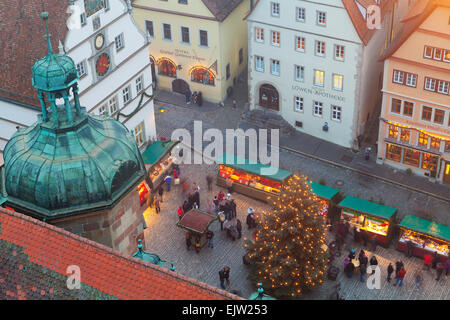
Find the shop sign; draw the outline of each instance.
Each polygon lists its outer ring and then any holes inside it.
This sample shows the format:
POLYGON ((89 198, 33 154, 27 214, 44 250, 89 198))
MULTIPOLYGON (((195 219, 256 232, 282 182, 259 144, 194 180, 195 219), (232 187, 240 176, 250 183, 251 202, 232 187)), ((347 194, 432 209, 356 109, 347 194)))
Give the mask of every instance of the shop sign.
POLYGON ((178 57, 186 58, 192 60, 200 61, 204 61, 207 59, 199 57, 194 53, 195 54, 193 54, 186 50, 174 49, 174 51, 160 50, 160 53, 164 55, 168 55, 178 57))
POLYGON ((450 129, 447 129, 443 127, 430 124, 426 124, 413 121, 409 120, 405 120, 401 121, 407 124, 410 125, 411 125, 420 129, 421 128, 425 128, 429 130, 433 130, 439 134, 445 133, 446 134, 450 135, 450 129))
POLYGON ((341 102, 345 102, 345 97, 327 92, 323 89, 313 88, 315 87, 309 88, 304 88, 297 85, 293 85, 291 89, 296 90, 302 93, 306 93, 307 94, 320 96, 320 97, 333 99, 341 102))

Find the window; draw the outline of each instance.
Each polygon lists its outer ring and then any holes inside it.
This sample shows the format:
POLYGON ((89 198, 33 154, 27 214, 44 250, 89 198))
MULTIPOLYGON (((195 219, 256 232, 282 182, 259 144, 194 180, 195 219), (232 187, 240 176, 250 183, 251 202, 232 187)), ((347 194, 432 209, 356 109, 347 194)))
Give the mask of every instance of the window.
POLYGON ((440 144, 441 140, 439 138, 431 137, 430 138, 430 149, 439 150, 440 148, 440 144))
POLYGON ((433 47, 431 47, 425 46, 424 53, 424 57, 427 58, 432 58, 433 54, 433 47))
POLYGON ((423 133, 419 133, 418 144, 419 146, 428 147, 428 144, 429 136, 423 133))
POLYGON ((280 32, 274 31, 270 32, 272 33, 272 45, 275 46, 280 46, 280 32))
POLYGON ((117 112, 118 108, 117 99, 117 97, 115 96, 111 98, 108 103, 110 112, 111 116, 112 115, 117 112))
POLYGON ((297 21, 304 22, 305 22, 305 8, 297 8, 297 17, 296 15, 297 21))
POLYGON ((438 157, 425 153, 423 153, 422 164, 422 169, 424 169, 432 171, 436 171, 438 159, 438 157))
POLYGON ((342 61, 344 61, 344 50, 345 52, 344 46, 340 45, 335 45, 335 60, 342 61))
POLYGON ((429 121, 431 121, 432 113, 432 108, 430 107, 423 106, 422 113, 422 120, 429 121))
POLYGON ((303 37, 296 36, 295 39, 295 50, 301 52, 305 52, 305 38, 303 37))
POLYGON ((176 67, 174 63, 169 60, 165 59, 163 59, 158 62, 158 74, 161 75, 172 77, 176 78, 177 74, 176 71, 176 67))
POLYGON ((86 14, 84 13, 83 12, 80 16, 81 25, 83 26, 87 24, 86 18, 86 14))
POLYGON ((146 20, 145 23, 146 28, 146 32, 152 37, 154 37, 154 32, 153 21, 146 20))
POLYGON ((214 74, 210 71, 204 68, 195 68, 191 73, 191 81, 207 85, 215 86, 215 78, 214 74))
POLYGON ((264 42, 264 29, 262 28, 256 27, 255 30, 255 41, 260 42, 264 42))
POLYGON ((119 33, 119 35, 115 37, 115 47, 117 51, 123 48, 124 48, 124 36, 122 32, 120 35, 119 33))
POLYGON ((338 106, 332 106, 332 120, 339 121, 341 121, 341 118, 342 108, 338 106))
POLYGON ((190 43, 189 28, 185 27, 181 27, 181 35, 182 43, 186 43, 186 44, 190 43))
POLYGON ((272 2, 271 5, 271 15, 277 17, 281 16, 280 15, 280 5, 281 4, 277 3, 272 2))
POLYGON ((402 128, 401 130, 400 141, 408 143, 410 142, 410 130, 408 129, 402 128))
POLYGON ((208 45, 208 35, 206 30, 200 30, 200 46, 202 46, 207 47, 208 45))
POLYGON ((445 143, 444 152, 450 153, 450 141, 446 141, 445 143))
POLYGON ((332 87, 334 90, 341 91, 343 90, 343 75, 333 74, 333 80, 332 87))
POLYGON ((327 25, 326 24, 326 14, 325 12, 317 11, 317 24, 323 26, 327 25))
POLYGON ((303 82, 304 80, 304 66, 297 66, 296 64, 295 69, 295 80, 298 81, 303 82))
POLYGON ((163 39, 166 40, 172 40, 171 31, 171 25, 169 24, 164 23, 163 26, 163 39))
POLYGON ((134 130, 134 134, 138 147, 141 147, 144 143, 144 122, 141 122, 134 130))
POLYGON ((243 49, 242 47, 240 50, 239 48, 239 55, 238 53, 239 57, 239 65, 242 64, 244 58, 243 49))
POLYGON ((438 83, 438 85, 437 92, 445 94, 448 94, 449 92, 449 82, 439 80, 438 83))
POLYGON ((260 72, 264 72, 264 58, 260 56, 255 56, 255 67, 256 71, 260 72))
POLYGON ((401 160, 402 149, 401 147, 389 144, 387 144, 386 154, 386 158, 393 161, 400 162, 401 160))
POLYGON ((392 139, 397 139, 398 135, 399 131, 398 133, 398 127, 393 125, 389 125, 389 132, 388 137, 392 139))
POLYGON ((104 115, 104 116, 108 115, 108 113, 107 104, 103 104, 105 105, 100 106, 98 111, 99 115, 104 115))
POLYGON ((178 0, 178 3, 181 4, 186 4, 187 6, 187 3, 188 5, 187 0, 178 0))
POLYGON ((323 109, 323 104, 322 102, 314 101, 314 106, 313 104, 314 108, 313 111, 315 116, 317 116, 322 117, 323 109))
POLYGON ((324 56, 325 54, 325 42, 321 41, 316 41, 316 47, 315 54, 318 56, 324 56))
POLYGON ((435 109, 434 114, 434 123, 441 124, 445 123, 444 122, 445 110, 435 109))
POLYGON ((442 60, 443 54, 443 50, 438 48, 434 48, 434 52, 433 59, 438 60, 442 60))
POLYGON ((416 87, 417 79, 417 75, 408 73, 406 75, 406 84, 407 86, 416 87))
POLYGON ((425 77, 425 90, 431 91, 435 91, 436 89, 436 80, 431 78, 425 77))
POLYGON ((401 100, 394 98, 392 98, 391 107, 391 112, 396 113, 400 113, 401 109, 401 100))
POLYGON ((448 62, 450 62, 450 50, 445 50, 444 52, 443 61, 448 62))
POLYGON ((230 64, 229 62, 226 66, 226 79, 227 81, 230 77, 231 75, 231 71, 230 64))
POLYGON ((314 85, 323 87, 324 85, 324 71, 316 70, 314 72, 314 85))
POLYGON ((396 83, 403 84, 404 82, 404 72, 400 71, 394 70, 393 78, 393 82, 396 83))
POLYGON ((142 91, 143 89, 143 75, 139 76, 135 81, 136 85, 136 92, 138 93, 142 91))
POLYGON ((129 102, 131 100, 130 87, 128 86, 129 87, 125 87, 122 91, 123 103, 125 104, 129 102))
POLYGON ((104 0, 104 5, 105 11, 108 11, 110 8, 109 0, 104 0))
POLYGON ((87 74, 86 60, 84 60, 82 61, 76 65, 77 70, 80 78, 81 78, 87 74))
POLYGON ((271 60, 271 66, 272 64, 271 73, 274 75, 278 75, 279 77, 280 73, 280 61, 278 60, 271 60))
POLYGON ((403 115, 410 116, 414 115, 413 114, 413 109, 414 105, 413 103, 408 101, 404 101, 403 110, 403 115))
POLYGON ((295 111, 302 112, 304 111, 304 99, 301 97, 296 96, 295 98, 294 96, 294 101, 295 111))
POLYGON ((420 157, 420 152, 415 150, 405 148, 404 150, 404 154, 403 163, 412 166, 419 167, 420 157))

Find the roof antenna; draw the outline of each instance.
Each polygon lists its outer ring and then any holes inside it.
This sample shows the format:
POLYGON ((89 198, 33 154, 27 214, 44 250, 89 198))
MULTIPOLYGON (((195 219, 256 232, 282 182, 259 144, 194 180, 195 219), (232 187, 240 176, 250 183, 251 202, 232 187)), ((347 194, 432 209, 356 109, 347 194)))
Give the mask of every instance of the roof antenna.
POLYGON ((48 42, 49 54, 53 53, 53 52, 50 39, 51 36, 48 31, 47 20, 49 16, 49 13, 45 11, 42 11, 40 15, 41 19, 43 19, 45 24, 46 33, 45 37, 46 37, 48 42))

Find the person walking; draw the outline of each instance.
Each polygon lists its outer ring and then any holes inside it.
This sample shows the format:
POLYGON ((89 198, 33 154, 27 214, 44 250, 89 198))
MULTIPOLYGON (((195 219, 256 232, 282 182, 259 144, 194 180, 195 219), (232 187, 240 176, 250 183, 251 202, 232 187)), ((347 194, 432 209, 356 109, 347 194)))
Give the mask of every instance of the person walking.
POLYGON ((189 232, 186 232, 185 236, 186 240, 187 251, 189 251, 192 244, 191 240, 191 236, 189 232))
POLYGON ((372 276, 375 272, 375 268, 377 267, 378 263, 377 259, 376 259, 375 255, 373 255, 370 260, 370 265, 372 268, 372 276))
POLYGON ((437 264, 439 259, 437 251, 434 251, 432 262, 432 268, 435 269, 437 268, 437 264))
POLYGON ((236 218, 237 216, 237 206, 234 200, 235 199, 231 199, 230 204, 231 218, 236 218))
POLYGON ((212 191, 212 186, 213 178, 209 173, 206 178, 208 189, 208 191, 212 191))
POLYGON ((345 266, 344 271, 346 275, 348 278, 352 278, 353 273, 355 269, 355 267, 353 263, 354 262, 349 261, 347 265, 345 266))
POLYGON ((429 271, 432 264, 432 257, 430 255, 426 254, 424 256, 424 269, 428 271, 429 271))
POLYGON ((160 198, 160 202, 163 203, 163 197, 164 191, 161 185, 158 190, 158 193, 160 198))
POLYGON ((239 240, 242 236, 242 225, 240 220, 238 219, 236 219, 236 226, 238 233, 238 238, 239 240))
POLYGON ((368 263, 368 259, 366 253, 365 254, 364 250, 361 250, 359 254, 358 261, 359 259, 360 264, 365 264, 367 268, 368 263))
POLYGON ((391 276, 394 271, 394 269, 392 263, 389 263, 389 264, 387 268, 387 274, 388 272, 387 278, 387 282, 390 282, 391 280, 391 276))
POLYGON ((422 289, 423 277, 423 271, 420 269, 418 269, 415 274, 415 281, 416 289, 420 291, 422 289))
POLYGON ((226 218, 223 212, 221 211, 218 213, 220 225, 221 229, 222 232, 224 228, 223 227, 224 223, 226 218))
POLYGON ((437 276, 436 281, 439 281, 443 273, 444 269, 444 264, 440 262, 438 262, 436 266, 436 270, 437 276))
POLYGON ((183 207, 184 206, 179 206, 178 211, 177 209, 178 213, 178 217, 180 221, 181 220, 184 214, 183 207))
POLYGON ((217 197, 218 197, 219 202, 223 200, 225 196, 224 192, 222 191, 219 192, 217 197))
POLYGON ((193 196, 193 200, 196 204, 197 202, 198 209, 200 206, 200 195, 198 190, 196 191, 195 192, 193 196))
POLYGON ((164 180, 167 186, 167 192, 170 192, 170 190, 172 178, 170 175, 167 175, 164 180))
POLYGON ((155 197, 154 202, 155 209, 157 214, 161 213, 160 212, 160 197, 155 197))
POLYGON ((215 196, 213 201, 214 207, 214 212, 217 213, 218 211, 219 205, 219 201, 217 196, 215 196))
POLYGON ((364 264, 360 264, 359 268, 360 272, 360 281, 363 282, 365 281, 365 275, 367 272, 367 266, 364 264))
POLYGON ((226 266, 221 270, 220 269, 219 274, 220 284, 221 288, 225 290, 226 289, 225 282, 228 287, 230 283, 229 278, 230 271, 230 267, 226 266))
POLYGON ((398 283, 400 287, 402 286, 406 273, 406 271, 404 267, 402 267, 399 271, 396 277, 396 281, 394 285, 395 287, 398 283))
POLYGON ((404 266, 402 261, 400 260, 399 259, 396 263, 396 267, 395 271, 396 277, 398 273, 403 266, 404 266))
POLYGON ((211 230, 207 230, 206 235, 206 237, 208 241, 208 247, 213 249, 213 240, 214 234, 211 230))

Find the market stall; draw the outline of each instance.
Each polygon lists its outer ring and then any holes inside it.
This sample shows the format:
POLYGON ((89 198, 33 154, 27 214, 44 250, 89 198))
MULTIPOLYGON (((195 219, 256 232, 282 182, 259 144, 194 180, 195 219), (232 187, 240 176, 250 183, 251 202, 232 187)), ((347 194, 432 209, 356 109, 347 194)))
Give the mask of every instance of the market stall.
POLYGON ((147 184, 143 182, 139 185, 139 194, 141 206, 146 201, 148 192, 155 192, 163 182, 165 177, 170 171, 173 167, 173 156, 171 156, 171 151, 179 141, 161 141, 159 140, 154 142, 141 154, 148 174, 147 184))
POLYGON ((270 166, 255 162, 252 162, 248 159, 241 158, 235 155, 226 154, 222 157, 215 160, 219 165, 219 169, 217 179, 217 185, 228 188, 231 184, 233 191, 244 194, 250 197, 267 202, 268 197, 278 196, 283 182, 293 174, 287 170, 278 169, 275 174, 265 174, 265 170, 276 169, 270 166))
POLYGON ((339 190, 316 182, 312 182, 311 184, 312 192, 319 198, 319 202, 323 205, 322 209, 318 214, 323 216, 327 215, 330 203, 335 196, 339 193, 339 190))
POLYGON ((450 253, 450 227, 448 226, 438 224, 434 222, 409 215, 406 215, 399 225, 401 232, 401 236, 397 245, 397 249, 401 251, 407 251, 408 242, 410 240, 413 247, 412 254, 415 256, 422 258, 426 253, 433 255, 436 251, 440 258, 441 262, 445 262, 450 253))
POLYGON ((200 237, 200 246, 202 247, 207 244, 206 233, 211 223, 217 219, 218 219, 218 216, 199 209, 192 209, 185 213, 182 218, 178 221, 176 225, 181 228, 186 230, 191 233, 195 237, 200 237))
POLYGON ((378 242, 384 246, 388 246, 393 230, 392 226, 397 210, 397 209, 369 201, 350 196, 348 196, 341 201, 338 205, 341 209, 341 218, 344 223, 348 222, 352 226, 368 232, 369 236, 375 237, 378 242))

